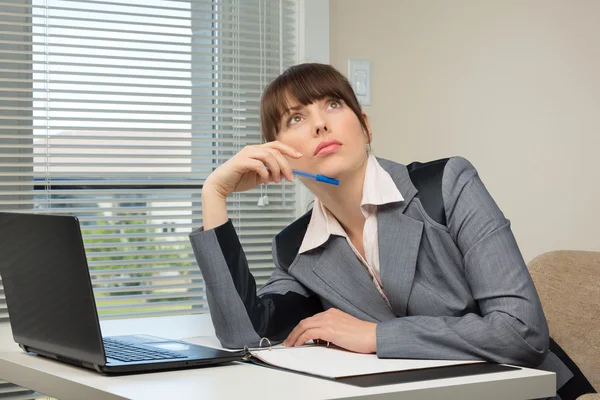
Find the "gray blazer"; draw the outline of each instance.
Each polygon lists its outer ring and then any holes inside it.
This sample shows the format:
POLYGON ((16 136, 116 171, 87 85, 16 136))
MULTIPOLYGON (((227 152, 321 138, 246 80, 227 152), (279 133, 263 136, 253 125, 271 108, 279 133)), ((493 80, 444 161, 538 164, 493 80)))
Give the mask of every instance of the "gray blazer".
MULTIPOLYGON (((318 299, 323 310, 334 307, 363 320, 377 323, 377 356, 384 358, 479 359, 557 371, 557 388, 572 377, 571 371, 548 348, 549 336, 547 323, 536 291, 507 220, 486 189, 474 167, 465 158, 455 157, 448 161, 443 171, 442 192, 447 226, 440 225, 425 213, 405 166, 379 158, 380 165, 390 174, 405 200, 379 207, 377 217, 378 223, 381 282, 390 305, 384 299, 344 238, 334 235, 321 247, 300 255, 296 253, 303 236, 302 229, 293 229, 299 224, 305 228, 310 215, 301 218, 276 237, 273 243, 274 271, 269 280, 258 292, 258 298, 289 295, 318 299)), ((256 300, 239 279, 237 268, 244 269, 245 256, 235 267, 230 259, 232 239, 212 230, 204 231, 200 228, 189 235, 205 281, 211 315, 217 335, 224 346, 238 348, 259 343, 260 329, 248 303, 256 300)), ((263 314, 276 303, 272 301, 260 309, 263 314)), ((286 331, 278 339, 285 339, 286 331)))

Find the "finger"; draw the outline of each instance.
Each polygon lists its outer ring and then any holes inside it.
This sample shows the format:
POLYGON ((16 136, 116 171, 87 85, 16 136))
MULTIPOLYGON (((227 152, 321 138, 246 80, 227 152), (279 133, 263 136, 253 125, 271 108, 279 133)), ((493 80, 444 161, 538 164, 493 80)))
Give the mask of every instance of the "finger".
POLYGON ((340 317, 343 317, 344 313, 335 308, 331 308, 327 310, 314 315, 301 321, 288 336, 286 345, 293 346, 300 342, 302 344, 311 339, 320 339, 329 342, 333 341, 332 333, 337 330, 332 328, 344 322, 340 317), (311 337, 307 338, 306 332, 315 330, 316 328, 321 336, 317 337, 311 337))
POLYGON ((295 343, 299 336, 303 333, 305 329, 304 329, 302 324, 304 320, 297 324, 294 328, 290 333, 283 343, 284 346, 291 346, 295 343))
POLYGON ((299 346, 303 345, 310 340, 314 340, 321 339, 326 341, 328 340, 322 337, 325 335, 325 330, 321 328, 312 328, 314 329, 309 329, 307 330, 301 335, 299 337, 296 341, 293 346, 299 346))
POLYGON ((273 154, 269 150, 257 147, 257 148, 252 149, 248 156, 255 159, 262 161, 267 167, 270 174, 275 182, 279 182, 281 173, 279 163, 273 154))
POLYGON ((281 179, 281 172, 280 165, 277 159, 274 154, 270 151, 265 149, 264 152, 265 152, 264 161, 270 173, 272 178, 275 182, 279 183, 281 179))
POLYGON ((289 156, 297 159, 302 157, 302 153, 297 150, 294 148, 288 145, 286 145, 278 141, 271 141, 273 142, 268 142, 263 145, 263 146, 271 148, 275 148, 279 150, 280 152, 289 156))
POLYGON ((265 184, 269 184, 269 172, 265 166, 263 162, 255 159, 249 159, 248 170, 256 172, 260 177, 262 182, 265 184))
POLYGON ((293 346, 296 341, 297 341, 298 337, 302 335, 306 330, 317 328, 323 326, 322 317, 324 316, 324 312, 313 315, 314 316, 301 320, 283 342, 284 346, 293 346))
POLYGON ((269 149, 269 150, 273 155, 276 159, 278 161, 281 173, 288 181, 293 181, 293 174, 292 169, 289 164, 288 162, 282 154, 282 153, 275 149, 269 149))
POLYGON ((293 345, 296 341, 299 336, 303 331, 301 332, 299 331, 298 324, 288 335, 282 344, 287 347, 289 347, 293 345))

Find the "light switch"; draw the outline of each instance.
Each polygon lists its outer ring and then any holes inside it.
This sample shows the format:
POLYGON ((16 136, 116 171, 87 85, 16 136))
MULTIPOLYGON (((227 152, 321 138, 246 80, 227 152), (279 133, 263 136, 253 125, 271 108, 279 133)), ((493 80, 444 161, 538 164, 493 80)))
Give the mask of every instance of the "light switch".
POLYGON ((357 69, 355 71, 353 79, 355 83, 355 91, 357 95, 365 96, 367 93, 366 89, 367 79, 367 71, 363 69, 357 69))
POLYGON ((367 60, 348 59, 348 78, 361 105, 365 106, 370 104, 371 84, 370 80, 371 62, 367 60))

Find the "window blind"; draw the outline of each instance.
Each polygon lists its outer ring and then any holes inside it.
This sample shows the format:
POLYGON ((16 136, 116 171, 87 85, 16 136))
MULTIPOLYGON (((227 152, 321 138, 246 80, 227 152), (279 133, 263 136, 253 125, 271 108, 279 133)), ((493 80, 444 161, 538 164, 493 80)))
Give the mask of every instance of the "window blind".
MULTIPOLYGON (((201 197, 203 181, 214 169, 246 145, 260 143, 258 110, 261 91, 271 79, 296 61, 294 1, 286 0, 101 0, 0 0, 0 210, 22 212, 77 215, 80 220, 99 314, 104 319, 208 312, 203 282, 186 235, 202 224, 201 197)), ((260 286, 272 272, 271 242, 273 237, 296 217, 294 184, 271 184, 229 197, 228 210, 246 252, 250 267, 260 286), (259 197, 267 195, 268 206, 258 206, 259 197)), ((0 292, 0 319, 7 319, 4 296, 0 292)))

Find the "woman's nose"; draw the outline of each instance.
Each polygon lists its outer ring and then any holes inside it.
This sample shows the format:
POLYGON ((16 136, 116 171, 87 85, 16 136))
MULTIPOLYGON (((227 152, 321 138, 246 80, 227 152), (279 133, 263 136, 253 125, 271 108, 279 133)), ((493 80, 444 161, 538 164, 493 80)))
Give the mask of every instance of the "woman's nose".
POLYGON ((316 129, 316 133, 317 135, 321 134, 325 132, 328 132, 328 129, 327 125, 323 125, 321 126, 317 126, 316 129))
POLYGON ((314 129, 315 127, 315 134, 318 135, 322 134, 325 132, 331 131, 327 125, 326 119, 322 117, 324 116, 319 115, 316 119, 314 129))

